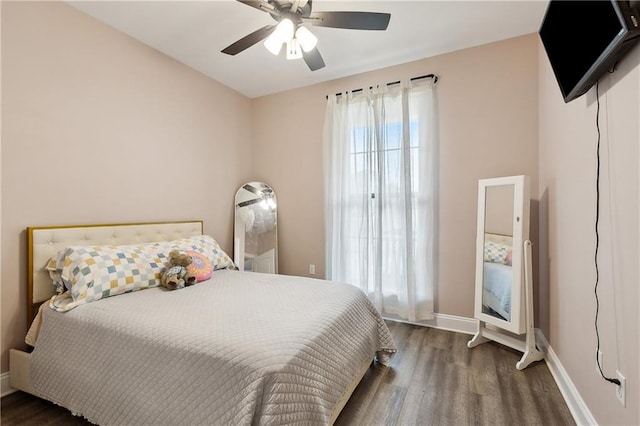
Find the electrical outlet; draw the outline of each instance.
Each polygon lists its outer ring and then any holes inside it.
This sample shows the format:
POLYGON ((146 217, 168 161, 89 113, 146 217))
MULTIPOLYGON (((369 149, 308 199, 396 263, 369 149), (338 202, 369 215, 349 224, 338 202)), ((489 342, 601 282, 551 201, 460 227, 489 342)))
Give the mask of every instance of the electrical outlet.
POLYGON ((604 369, 603 362, 603 354, 601 350, 598 350, 597 354, 596 367, 595 365, 597 375, 599 376, 601 375, 601 371, 600 368, 604 369))
POLYGON ((316 271, 315 273, 315 266, 314 264, 310 264, 309 267, 309 275, 315 275, 316 271))
POLYGON ((626 407, 626 378, 619 372, 621 371, 616 370, 617 378, 620 382, 620 385, 616 385, 616 395, 623 407, 626 407))

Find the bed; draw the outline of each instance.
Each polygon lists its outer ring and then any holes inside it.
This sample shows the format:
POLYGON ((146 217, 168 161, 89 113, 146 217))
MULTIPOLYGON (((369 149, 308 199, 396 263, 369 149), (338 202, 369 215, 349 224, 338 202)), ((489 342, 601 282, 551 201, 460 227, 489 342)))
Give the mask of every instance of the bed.
POLYGON ((507 321, 511 321, 511 297, 513 277, 512 263, 511 259, 512 255, 512 237, 498 234, 489 233, 485 233, 485 237, 483 271, 483 312, 507 321))
MULTIPOLYGON (((332 424, 372 362, 388 365, 396 349, 387 326, 363 292, 351 285, 308 278, 240 271, 220 259, 226 255, 221 249, 210 260, 215 267, 210 279, 173 291, 157 286, 110 294, 109 283, 100 286, 94 276, 78 298, 52 295, 52 283, 56 281, 54 265, 64 265, 79 274, 74 254, 88 247, 82 263, 112 250, 125 251, 134 246, 140 256, 152 251, 155 255, 185 241, 205 241, 202 221, 189 222, 34 228, 28 228, 29 300, 30 329, 26 340, 34 346, 32 352, 11 350, 11 385, 63 406, 96 424, 170 424, 332 424)), ((81 279, 70 283, 67 276, 61 285, 81 288, 81 279)))

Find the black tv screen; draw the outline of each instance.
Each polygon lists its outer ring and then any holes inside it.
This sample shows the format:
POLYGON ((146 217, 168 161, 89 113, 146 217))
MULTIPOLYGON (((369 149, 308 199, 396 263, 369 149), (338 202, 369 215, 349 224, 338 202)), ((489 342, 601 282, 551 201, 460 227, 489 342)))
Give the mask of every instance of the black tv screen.
POLYGON ((614 66, 635 43, 640 35, 640 20, 635 9, 630 7, 628 2, 611 0, 601 1, 582 1, 550 0, 539 33, 565 102, 569 102, 587 92, 604 73, 614 66))

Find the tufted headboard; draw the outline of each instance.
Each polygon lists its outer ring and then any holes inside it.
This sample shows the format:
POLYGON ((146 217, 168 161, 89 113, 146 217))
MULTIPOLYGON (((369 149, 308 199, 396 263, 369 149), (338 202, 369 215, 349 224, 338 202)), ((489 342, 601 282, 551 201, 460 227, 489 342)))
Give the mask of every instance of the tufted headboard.
POLYGON ((28 313, 27 320, 30 325, 39 306, 54 295, 52 281, 45 267, 50 258, 54 257, 60 250, 72 245, 113 244, 131 244, 171 240, 203 234, 203 221, 197 221, 114 224, 34 227, 27 227, 28 249, 28 313))

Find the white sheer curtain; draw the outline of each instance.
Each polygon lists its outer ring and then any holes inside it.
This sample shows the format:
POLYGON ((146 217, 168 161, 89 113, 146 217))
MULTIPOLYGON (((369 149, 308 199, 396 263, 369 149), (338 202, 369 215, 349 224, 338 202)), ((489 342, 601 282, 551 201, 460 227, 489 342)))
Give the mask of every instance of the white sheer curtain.
POLYGON ((365 291, 383 315, 411 321, 427 320, 433 318, 433 298, 436 273, 436 251, 437 145, 437 116, 434 83, 432 78, 413 83, 408 82, 329 97, 326 110, 324 133, 325 208, 326 228, 326 275, 328 279, 351 283, 365 291))

